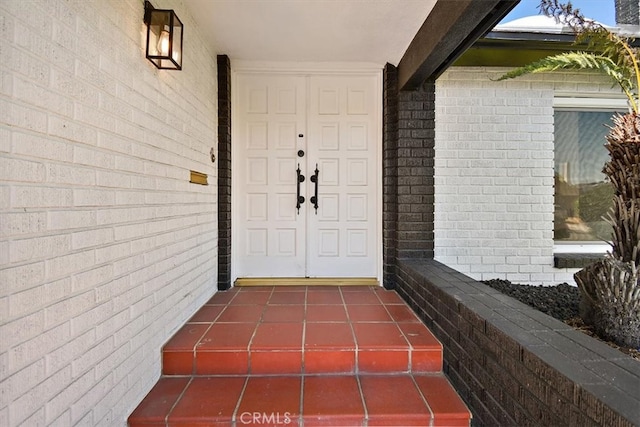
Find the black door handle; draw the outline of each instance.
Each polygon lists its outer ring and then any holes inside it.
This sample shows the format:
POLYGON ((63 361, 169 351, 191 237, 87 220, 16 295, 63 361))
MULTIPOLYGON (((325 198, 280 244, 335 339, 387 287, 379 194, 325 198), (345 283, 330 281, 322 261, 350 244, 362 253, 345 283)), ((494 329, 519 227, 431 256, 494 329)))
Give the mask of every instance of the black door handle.
POLYGON ((314 204, 314 208, 317 216, 318 204, 318 187, 319 175, 318 164, 316 164, 316 168, 314 172, 314 175, 310 177, 311 183, 312 181, 315 185, 315 189, 314 194, 315 195, 310 198, 310 202, 314 204))
POLYGON ((304 183, 305 177, 301 173, 300 165, 298 163, 298 167, 296 171, 297 175, 296 182, 297 180, 297 186, 296 207, 298 215, 301 205, 305 200, 304 196, 300 196, 300 185, 303 181, 304 183))

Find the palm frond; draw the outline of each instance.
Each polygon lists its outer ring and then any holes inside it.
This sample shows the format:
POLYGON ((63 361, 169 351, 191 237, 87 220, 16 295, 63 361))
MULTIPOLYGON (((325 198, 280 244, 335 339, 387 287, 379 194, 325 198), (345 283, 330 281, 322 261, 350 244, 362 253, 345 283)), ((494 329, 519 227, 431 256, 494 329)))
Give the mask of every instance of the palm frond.
POLYGON ((586 51, 593 52, 600 56, 607 57, 617 65, 617 71, 624 75, 624 80, 632 84, 628 87, 622 86, 634 111, 638 112, 639 101, 636 94, 640 91, 640 67, 639 63, 640 53, 637 48, 631 47, 631 39, 620 36, 594 21, 587 18, 577 9, 573 8, 570 2, 564 4, 559 0, 541 0, 539 8, 542 13, 553 18, 558 22, 570 27, 576 36, 575 44, 585 46, 586 51))
POLYGON ((559 70, 593 70, 598 71, 607 75, 627 93, 631 93, 633 86, 632 82, 625 74, 623 68, 607 57, 587 52, 568 52, 544 58, 522 67, 516 68, 496 79, 498 81, 514 78, 527 74, 556 71, 559 70))
POLYGON ((603 27, 595 23, 592 27, 586 28, 576 34, 576 38, 575 45, 582 44, 586 45, 586 50, 595 52, 603 56, 610 58, 620 66, 626 68, 630 78, 634 71, 634 63, 637 59, 638 54, 636 49, 631 48, 629 42, 603 27))

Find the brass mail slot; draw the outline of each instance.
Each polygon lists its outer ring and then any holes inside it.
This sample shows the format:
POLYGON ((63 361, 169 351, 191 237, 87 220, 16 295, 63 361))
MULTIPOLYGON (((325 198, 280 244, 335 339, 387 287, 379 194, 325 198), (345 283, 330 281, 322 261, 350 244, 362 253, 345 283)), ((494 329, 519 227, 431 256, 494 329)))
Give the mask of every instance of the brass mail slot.
POLYGON ((203 185, 208 185, 207 179, 208 175, 195 171, 191 170, 190 173, 190 182, 193 183, 203 185))

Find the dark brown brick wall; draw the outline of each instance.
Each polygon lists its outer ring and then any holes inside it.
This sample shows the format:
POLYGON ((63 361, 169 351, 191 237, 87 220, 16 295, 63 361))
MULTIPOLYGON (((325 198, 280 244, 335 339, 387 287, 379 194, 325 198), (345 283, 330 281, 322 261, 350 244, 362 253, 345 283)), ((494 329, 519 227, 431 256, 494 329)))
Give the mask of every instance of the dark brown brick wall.
POLYGON ((397 251, 398 245, 398 177, 397 172, 398 157, 398 81, 397 68, 390 64, 386 64, 383 74, 383 197, 383 284, 388 289, 394 289, 395 267, 398 257, 397 251))
POLYGON ((615 0, 615 9, 616 23, 620 24, 629 25, 640 25, 640 0, 615 0))
POLYGON ((218 153, 217 157, 218 171, 218 290, 224 290, 229 289, 231 285, 231 70, 229 57, 225 55, 218 55, 217 59, 218 87, 218 153))
POLYGON ((433 260, 404 259, 399 261, 397 268, 396 289, 430 328, 444 346, 444 370, 456 389, 469 406, 474 416, 472 424, 478 426, 592 426, 601 425, 627 427, 640 424, 640 363, 599 341, 433 260))
POLYGON ((435 135, 435 84, 428 81, 415 91, 400 91, 398 98, 397 186, 398 212, 397 258, 433 258, 434 254, 433 220, 434 212, 434 157, 435 135))
POLYGON ((397 68, 388 63, 384 70, 383 104, 384 110, 383 135, 383 239, 384 285, 391 290, 395 285, 397 259, 408 258, 432 258, 434 247, 433 227, 434 202, 435 89, 434 83, 428 81, 415 91, 398 91, 398 79, 397 68))

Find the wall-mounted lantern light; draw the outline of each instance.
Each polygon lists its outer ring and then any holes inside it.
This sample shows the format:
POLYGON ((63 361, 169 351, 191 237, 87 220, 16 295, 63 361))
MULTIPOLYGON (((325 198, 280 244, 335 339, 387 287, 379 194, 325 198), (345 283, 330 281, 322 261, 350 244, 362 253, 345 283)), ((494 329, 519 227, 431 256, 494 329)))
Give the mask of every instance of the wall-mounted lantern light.
POLYGON ((147 33, 146 56, 158 69, 169 69, 182 70, 182 58, 183 24, 172 9, 155 9, 148 0, 145 0, 145 9, 144 22, 147 26, 147 33))

